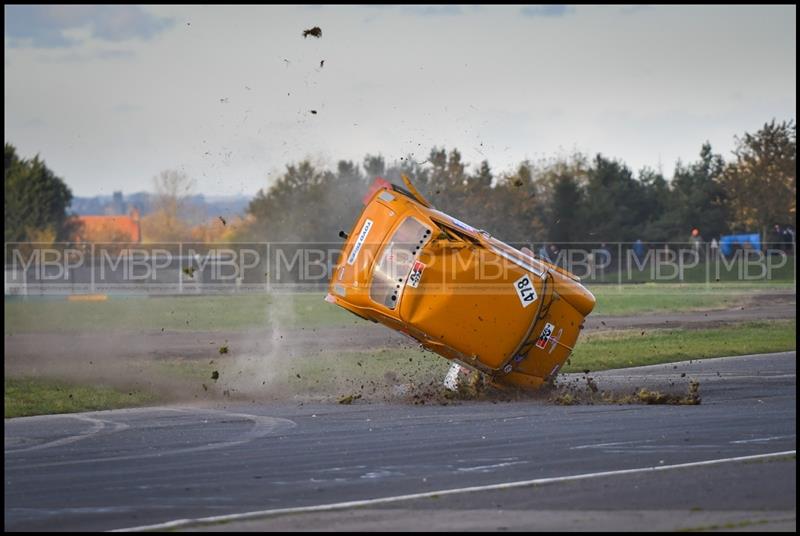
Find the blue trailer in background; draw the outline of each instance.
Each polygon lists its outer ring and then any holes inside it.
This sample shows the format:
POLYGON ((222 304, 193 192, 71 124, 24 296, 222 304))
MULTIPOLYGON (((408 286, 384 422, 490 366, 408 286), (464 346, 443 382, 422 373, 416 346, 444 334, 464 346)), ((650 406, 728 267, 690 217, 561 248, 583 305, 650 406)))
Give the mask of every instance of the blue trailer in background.
POLYGON ((752 233, 750 234, 724 235, 720 237, 720 250, 723 255, 728 256, 732 255, 738 248, 746 248, 761 251, 761 241, 760 234, 756 233, 752 233))

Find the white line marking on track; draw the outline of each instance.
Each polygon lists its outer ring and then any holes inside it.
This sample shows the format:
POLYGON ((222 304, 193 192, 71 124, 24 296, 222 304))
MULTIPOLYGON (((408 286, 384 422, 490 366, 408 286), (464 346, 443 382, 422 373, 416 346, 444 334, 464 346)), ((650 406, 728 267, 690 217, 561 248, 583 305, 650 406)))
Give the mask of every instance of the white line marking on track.
POLYGON ((4 450, 5 454, 12 454, 44 449, 73 443, 90 437, 98 434, 104 430, 107 424, 111 425, 115 428, 107 433, 114 433, 128 428, 128 424, 112 422, 108 420, 96 419, 85 415, 73 414, 57 415, 62 418, 70 418, 87 422, 93 425, 87 431, 44 443, 27 447, 10 450, 4 450))
POLYGON ((796 450, 779 452, 668 465, 609 471, 504 483, 427 492, 374 499, 360 500, 313 506, 264 510, 243 513, 192 519, 183 519, 157 524, 112 530, 111 532, 155 531, 182 528, 193 526, 254 519, 276 515, 329 511, 396 502, 482 491, 502 490, 530 486, 611 476, 660 471, 683 468, 705 466, 733 462, 753 460, 792 455, 796 455, 796 450))
POLYGON ((500 463, 489 465, 477 466, 469 467, 457 468, 457 471, 462 472, 487 472, 491 469, 504 467, 521 464, 526 464, 530 462, 524 461, 515 461, 513 462, 508 462, 500 463))
POLYGON ((795 435, 784 435, 780 436, 774 436, 759 438, 744 440, 731 441, 730 443, 734 444, 738 444, 757 443, 766 442, 774 440, 790 438, 795 437, 795 435))
POLYGON ((596 448, 615 447, 624 445, 644 443, 652 442, 655 440, 634 440, 636 441, 615 442, 603 443, 589 444, 570 447, 571 450, 585 449, 590 448, 596 448))
MULTIPOLYGON (((252 429, 231 440, 189 447, 165 450, 157 452, 146 452, 135 454, 96 458, 68 460, 53 462, 37 463, 26 465, 26 469, 33 468, 50 467, 81 464, 88 464, 135 459, 140 459, 220 449, 240 445, 271 434, 282 428, 288 429, 297 426, 295 422, 288 419, 248 414, 233 413, 226 411, 210 409, 195 410, 190 408, 167 408, 172 411, 190 414, 194 413, 215 415, 222 417, 236 417, 251 420, 254 424, 252 429)), ((88 436, 84 434, 70 438, 73 442, 88 436)))

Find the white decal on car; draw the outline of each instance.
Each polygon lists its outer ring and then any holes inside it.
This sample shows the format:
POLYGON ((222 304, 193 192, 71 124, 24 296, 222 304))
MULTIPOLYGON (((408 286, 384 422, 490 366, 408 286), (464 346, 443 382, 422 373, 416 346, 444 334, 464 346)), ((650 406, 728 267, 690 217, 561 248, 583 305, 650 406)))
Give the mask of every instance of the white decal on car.
POLYGON ((554 325, 550 323, 546 323, 546 324, 540 335, 537 340, 536 347, 543 349, 546 347, 547 343, 550 339, 554 331, 554 325))
POLYGON ((514 287, 524 308, 536 301, 537 295, 531 279, 527 274, 514 282, 514 287))
POLYGON ((348 265, 352 265, 354 263, 357 256, 373 224, 372 220, 367 219, 362 227, 361 231, 360 231, 355 244, 349 256, 347 261, 348 265))

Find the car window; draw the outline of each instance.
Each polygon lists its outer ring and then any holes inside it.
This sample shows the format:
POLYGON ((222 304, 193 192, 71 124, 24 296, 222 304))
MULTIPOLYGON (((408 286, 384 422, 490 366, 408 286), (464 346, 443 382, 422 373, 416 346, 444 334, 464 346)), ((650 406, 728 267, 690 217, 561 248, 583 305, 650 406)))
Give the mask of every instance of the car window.
POLYGON ((380 257, 373 270, 370 291, 370 296, 372 300, 390 309, 394 309, 398 303, 410 271, 420 251, 431 235, 431 230, 413 217, 408 217, 396 230, 389 241, 385 245, 380 257))

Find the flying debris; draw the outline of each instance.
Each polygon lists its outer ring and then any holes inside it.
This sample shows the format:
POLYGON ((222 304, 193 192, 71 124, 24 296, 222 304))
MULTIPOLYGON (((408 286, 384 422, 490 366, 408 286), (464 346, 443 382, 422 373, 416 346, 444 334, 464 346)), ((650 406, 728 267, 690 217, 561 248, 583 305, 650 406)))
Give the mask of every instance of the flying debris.
POLYGON ((303 37, 306 38, 310 35, 317 38, 320 38, 322 34, 322 30, 319 27, 315 26, 315 27, 303 31, 303 37))

